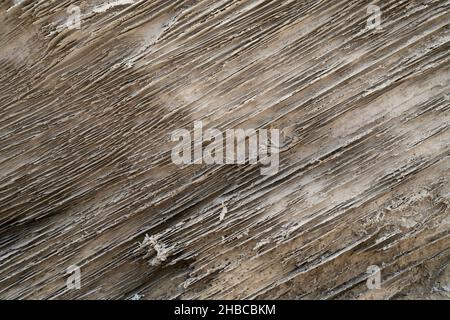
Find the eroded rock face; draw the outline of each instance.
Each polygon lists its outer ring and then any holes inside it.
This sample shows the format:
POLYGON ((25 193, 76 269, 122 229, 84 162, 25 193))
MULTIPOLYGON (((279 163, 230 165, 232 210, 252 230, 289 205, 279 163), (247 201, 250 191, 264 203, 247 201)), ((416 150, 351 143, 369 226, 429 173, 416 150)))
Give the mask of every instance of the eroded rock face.
POLYGON ((449 37, 450 1, 380 1, 380 16, 364 1, 236 1, 232 0, 172 1, 91 1, 5 0, 0 3, 0 293, 2 299, 95 299, 228 298, 341 299, 450 299, 450 166, 449 37), (171 131, 191 127, 195 120, 218 130, 241 128, 275 128, 280 130, 279 171, 271 176, 261 175, 259 165, 176 165, 171 162, 171 131), (380 289, 367 287, 369 266, 380 268, 380 289), (68 286, 69 266, 80 268, 80 288, 68 286))

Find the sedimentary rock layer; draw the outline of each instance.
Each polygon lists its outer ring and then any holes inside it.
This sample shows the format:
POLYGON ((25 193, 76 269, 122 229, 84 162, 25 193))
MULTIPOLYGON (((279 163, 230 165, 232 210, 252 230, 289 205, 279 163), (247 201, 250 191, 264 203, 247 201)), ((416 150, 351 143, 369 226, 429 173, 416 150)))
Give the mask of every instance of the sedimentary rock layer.
POLYGON ((384 0, 376 2, 382 11, 380 28, 368 29, 368 1, 354 0, 175 0, 95 1, 1 0, 0 11, 0 297, 6 299, 219 299, 281 298, 286 299, 357 299, 450 298, 450 105, 449 98, 450 0, 384 0), (243 128, 277 128, 281 133, 279 173, 269 176, 261 175, 259 165, 175 165, 171 160, 171 132, 182 127, 191 130, 195 121, 220 130, 243 128), (366 284, 368 266, 380 267, 382 288, 369 290, 366 284), (68 267, 80 267, 80 289, 67 288, 68 267), (79 27, 68 24, 71 4, 79 7, 79 27))

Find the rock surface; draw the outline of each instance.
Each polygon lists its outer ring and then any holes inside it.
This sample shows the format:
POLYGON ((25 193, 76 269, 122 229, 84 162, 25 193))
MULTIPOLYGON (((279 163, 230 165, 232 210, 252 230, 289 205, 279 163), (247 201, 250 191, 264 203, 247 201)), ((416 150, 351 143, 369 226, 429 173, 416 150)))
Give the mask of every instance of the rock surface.
POLYGON ((377 3, 381 10, 381 28, 368 29, 368 1, 299 0, 173 0, 95 1, 1 0, 0 13, 0 298, 7 299, 256 299, 450 299, 450 76, 450 0, 384 0, 377 3), (271 176, 260 175, 259 165, 174 165, 171 160, 171 132, 179 128, 191 128, 197 119, 210 128, 279 128, 282 134, 279 172, 271 176), (366 284, 369 266, 380 267, 381 288, 369 290, 366 284), (80 289, 67 288, 69 266, 80 267, 80 289), (71 19, 80 12, 80 26, 71 19))

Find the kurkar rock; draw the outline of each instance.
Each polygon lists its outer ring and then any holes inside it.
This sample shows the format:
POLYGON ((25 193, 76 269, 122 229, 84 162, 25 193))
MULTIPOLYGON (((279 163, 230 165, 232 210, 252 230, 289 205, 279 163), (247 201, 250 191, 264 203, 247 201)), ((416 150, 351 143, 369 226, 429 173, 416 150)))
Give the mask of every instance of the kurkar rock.
POLYGON ((382 0, 373 2, 358 0, 175 0, 93 1, 1 0, 0 11, 0 299, 450 299, 450 54, 450 0, 382 0), (279 129, 279 168, 276 174, 263 175, 260 162, 241 164, 176 164, 171 161, 173 131, 192 128, 197 120, 207 129, 279 129), (372 275, 368 270, 375 270, 381 282, 373 287, 372 275))

